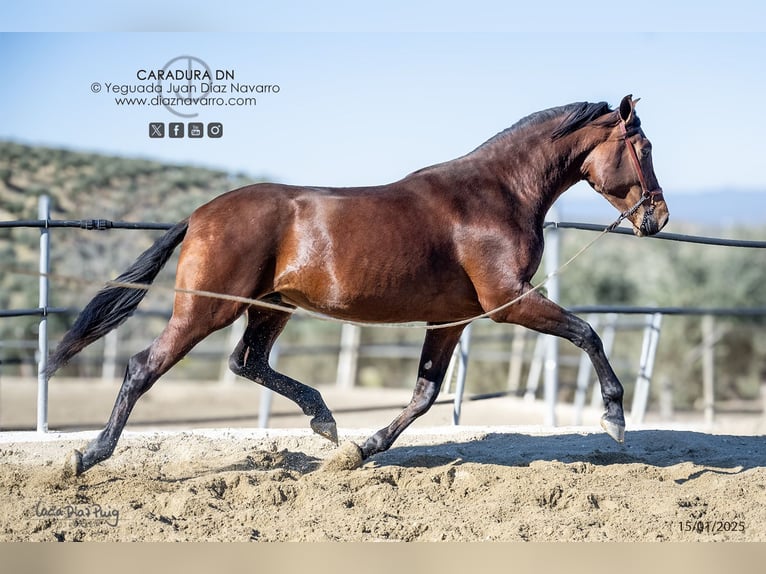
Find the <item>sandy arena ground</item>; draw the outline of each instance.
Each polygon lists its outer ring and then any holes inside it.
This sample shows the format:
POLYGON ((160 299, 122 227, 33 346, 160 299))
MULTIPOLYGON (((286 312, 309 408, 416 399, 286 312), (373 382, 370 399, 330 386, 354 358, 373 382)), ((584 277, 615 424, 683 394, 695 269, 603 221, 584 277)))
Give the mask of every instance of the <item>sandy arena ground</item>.
MULTIPOLYGON (((62 469, 68 453, 96 435, 95 431, 37 433, 22 431, 0 431, 0 490, 4 493, 0 518, 0 541, 106 540, 111 541, 381 541, 503 540, 508 541, 766 541, 766 446, 762 418, 743 431, 715 434, 683 429, 629 428, 625 445, 618 445, 596 427, 590 412, 585 427, 546 429, 528 426, 497 426, 497 418, 529 424, 517 411, 524 410, 530 418, 540 417, 533 407, 519 409, 520 401, 503 399, 464 404, 467 427, 436 426, 449 419, 450 405, 439 405, 404 434, 389 452, 378 455, 356 470, 325 470, 321 463, 336 456, 336 446, 304 429, 254 429, 255 418, 225 413, 209 395, 205 412, 223 418, 225 429, 195 428, 213 422, 194 409, 168 415, 169 406, 182 391, 193 406, 199 386, 176 391, 171 384, 138 407, 112 458, 78 478, 66 478, 62 469), (162 412, 166 430, 147 430, 148 421, 162 412)), ((82 420, 104 423, 116 390, 112 385, 82 387, 52 388, 51 426, 76 427, 64 412, 78 411, 82 420), (76 401, 66 409, 57 393, 77 396, 88 391, 96 406, 85 406, 76 401)), ((345 412, 341 401, 329 390, 323 392, 341 427, 341 442, 360 441, 391 418, 409 393, 386 395, 391 408, 360 413, 345 412)), ((0 423, 5 429, 28 425, 27 387, 4 384, 0 398, 0 423)), ((288 414, 272 421, 306 427, 308 421, 288 414)), ((275 400, 275 414, 285 407, 275 400)))

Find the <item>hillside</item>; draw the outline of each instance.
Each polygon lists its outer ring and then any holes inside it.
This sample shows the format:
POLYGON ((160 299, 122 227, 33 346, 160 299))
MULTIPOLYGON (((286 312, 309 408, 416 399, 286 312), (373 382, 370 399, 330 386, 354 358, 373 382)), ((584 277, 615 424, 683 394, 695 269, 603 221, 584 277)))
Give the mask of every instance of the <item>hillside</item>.
POLYGON ((133 159, 18 144, 0 141, 0 220, 36 215, 36 197, 46 192, 53 200, 53 218, 68 218, 95 217, 136 221, 172 221, 188 214, 199 204, 225 191, 255 180, 242 175, 234 176, 225 172, 189 166, 170 165, 143 159, 133 159))
MULTIPOLYGON (((198 206, 223 192, 254 181, 244 176, 232 176, 224 172, 187 166, 169 165, 142 159, 129 159, 18 144, 0 141, 0 220, 36 219, 38 196, 46 194, 51 197, 52 219, 88 219, 93 218, 130 221, 173 222, 187 216, 198 206)), ((55 238, 52 242, 51 261, 53 273, 108 279, 110 274, 123 269, 157 236, 157 232, 127 232, 122 231, 90 232, 74 230, 54 230, 55 238)), ((1 229, 0 234, 0 264, 11 264, 36 269, 38 233, 35 229, 1 229)), ((30 278, 3 273, 0 282, 0 308, 36 307, 36 292, 23 288, 30 282, 30 278)), ((57 291, 55 306, 76 306, 79 302, 78 293, 65 294, 57 291)))

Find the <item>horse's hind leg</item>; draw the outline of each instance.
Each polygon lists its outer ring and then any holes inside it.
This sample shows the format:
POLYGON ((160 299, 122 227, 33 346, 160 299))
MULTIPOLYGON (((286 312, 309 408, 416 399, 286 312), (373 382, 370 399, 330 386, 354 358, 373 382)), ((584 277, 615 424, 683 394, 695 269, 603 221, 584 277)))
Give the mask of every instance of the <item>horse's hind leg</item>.
POLYGON ((155 382, 194 347, 200 341, 212 332, 232 322, 242 311, 242 305, 222 302, 198 297, 183 297, 187 301, 192 301, 189 306, 179 304, 177 296, 174 314, 162 333, 149 347, 130 358, 122 385, 117 397, 110 417, 104 429, 81 453, 76 449, 68 463, 68 472, 78 475, 111 456, 131 412, 139 398, 150 389, 155 382), (192 319, 192 317, 216 317, 206 322, 192 319))
POLYGON ((365 459, 375 454, 389 449, 400 434, 417 418, 426 412, 433 404, 438 394, 455 347, 465 326, 459 326, 442 329, 427 330, 421 355, 416 386, 411 401, 401 414, 387 427, 382 429, 370 437, 361 448, 361 457, 365 459))
POLYGON ((248 324, 242 339, 232 354, 229 360, 230 369, 236 374, 258 383, 294 401, 305 414, 312 417, 310 424, 313 431, 337 444, 337 429, 335 420, 318 391, 272 369, 268 361, 271 348, 290 318, 290 314, 263 308, 250 307, 248 314, 248 324))

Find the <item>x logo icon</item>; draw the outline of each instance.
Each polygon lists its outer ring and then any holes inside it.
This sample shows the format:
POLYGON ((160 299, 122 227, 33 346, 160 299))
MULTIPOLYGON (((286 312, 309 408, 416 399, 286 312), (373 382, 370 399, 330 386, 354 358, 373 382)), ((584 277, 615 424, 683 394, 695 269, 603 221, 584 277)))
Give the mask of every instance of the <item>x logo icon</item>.
POLYGON ((165 126, 163 122, 149 122, 149 138, 165 138, 165 126))

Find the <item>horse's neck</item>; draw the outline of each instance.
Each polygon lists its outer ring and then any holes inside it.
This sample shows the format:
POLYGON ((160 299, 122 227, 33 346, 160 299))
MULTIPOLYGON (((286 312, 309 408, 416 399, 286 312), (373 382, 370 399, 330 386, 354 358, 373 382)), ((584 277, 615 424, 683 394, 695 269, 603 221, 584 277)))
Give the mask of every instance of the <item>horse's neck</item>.
POLYGON ((487 156, 496 162, 503 161, 505 166, 498 172, 504 174, 506 188, 512 193, 527 199, 534 198, 543 217, 548 210, 559 196, 583 178, 581 169, 585 157, 599 143, 593 135, 582 133, 575 137, 566 137, 554 140, 549 135, 550 130, 540 129, 536 132, 528 134, 519 134, 505 142, 498 142, 498 147, 487 156))

